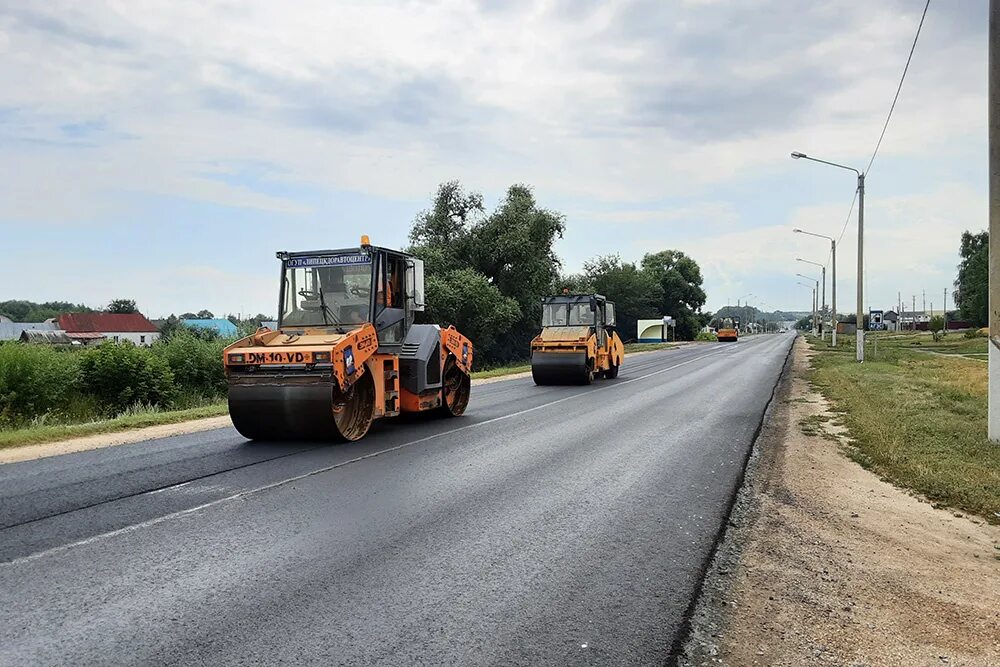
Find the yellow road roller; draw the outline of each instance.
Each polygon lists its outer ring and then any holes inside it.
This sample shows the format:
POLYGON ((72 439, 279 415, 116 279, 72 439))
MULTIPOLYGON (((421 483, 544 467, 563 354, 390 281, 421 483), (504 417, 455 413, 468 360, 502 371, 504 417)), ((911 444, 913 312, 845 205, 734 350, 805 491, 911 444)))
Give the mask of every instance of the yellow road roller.
POLYGON ((229 412, 236 430, 249 439, 286 440, 290 439, 357 440, 365 435, 375 419, 411 412, 437 411, 447 415, 460 416, 469 404, 473 343, 453 327, 414 323, 416 313, 424 309, 423 263, 420 259, 399 251, 373 246, 364 235, 359 248, 276 253, 281 265, 277 330, 263 329, 226 347, 223 356, 229 391, 229 412))
POLYGON ((615 305, 600 294, 565 294, 547 297, 542 300, 542 332, 531 341, 531 366, 533 381, 538 385, 571 384, 590 384, 595 377, 616 378, 624 357, 624 347, 614 327, 615 321, 615 305))

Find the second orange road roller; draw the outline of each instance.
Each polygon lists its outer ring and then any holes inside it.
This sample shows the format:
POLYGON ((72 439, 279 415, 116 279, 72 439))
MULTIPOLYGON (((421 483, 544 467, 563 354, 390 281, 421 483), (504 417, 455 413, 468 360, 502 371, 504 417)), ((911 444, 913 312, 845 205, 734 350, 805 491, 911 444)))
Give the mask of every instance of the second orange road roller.
POLYGON ((538 385, 567 384, 590 384, 595 377, 616 378, 624 358, 624 346, 615 329, 615 305, 600 294, 565 294, 542 299, 542 332, 531 341, 531 369, 534 382, 538 385))
POLYGON ((460 416, 469 404, 473 343, 453 327, 414 323, 416 313, 423 310, 423 261, 405 253, 371 245, 365 236, 359 248, 276 253, 281 265, 278 329, 263 328, 225 348, 223 355, 229 390, 230 415, 237 430, 248 439, 288 440, 295 439, 358 440, 366 434, 375 419, 406 413, 436 411, 445 415, 460 416))

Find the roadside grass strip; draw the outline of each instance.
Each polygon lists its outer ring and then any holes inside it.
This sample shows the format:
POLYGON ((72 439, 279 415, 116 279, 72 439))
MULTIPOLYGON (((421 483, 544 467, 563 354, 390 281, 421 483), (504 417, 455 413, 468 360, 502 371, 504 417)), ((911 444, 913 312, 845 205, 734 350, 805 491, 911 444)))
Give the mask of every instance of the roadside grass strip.
POLYGON ((979 361, 954 354, 921 354, 913 349, 909 341, 902 338, 898 341, 880 340, 879 353, 874 357, 871 345, 866 345, 866 363, 856 364, 853 346, 846 344, 835 350, 815 340, 810 342, 815 353, 809 379, 830 402, 850 436, 846 449, 849 456, 866 468, 898 486, 912 490, 936 504, 983 516, 991 523, 1000 524, 1000 447, 987 439, 987 368, 979 361))
POLYGON ((182 410, 168 411, 131 411, 114 418, 78 424, 47 424, 43 423, 13 430, 0 430, 0 449, 26 445, 48 443, 80 437, 125 431, 154 426, 171 424, 228 414, 228 403, 224 399, 219 402, 204 406, 182 410))

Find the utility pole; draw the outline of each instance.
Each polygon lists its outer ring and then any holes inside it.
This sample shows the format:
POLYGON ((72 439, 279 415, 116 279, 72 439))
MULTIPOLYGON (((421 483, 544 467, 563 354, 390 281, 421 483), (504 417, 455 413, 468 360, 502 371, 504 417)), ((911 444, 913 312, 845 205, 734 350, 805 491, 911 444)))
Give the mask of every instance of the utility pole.
POLYGON ((943 291, 943 302, 942 300, 943 308, 943 316, 944 326, 943 328, 946 333, 947 331, 947 286, 943 291))
POLYGON ((865 336, 863 314, 863 300, 864 256, 864 209, 865 173, 858 173, 858 191, 859 205, 858 224, 857 289, 856 336, 856 361, 860 363, 864 362, 864 340, 865 336))
POLYGON ((926 288, 922 291, 922 307, 925 314, 929 316, 929 314, 927 311, 926 288))
POLYGON ((989 136, 989 298, 988 415, 988 438, 993 441, 1000 441, 1000 349, 997 342, 1000 338, 1000 0, 991 0, 989 8, 988 104, 989 136))
POLYGON ((914 331, 916 330, 915 305, 915 295, 913 295, 912 298, 911 322, 911 330, 914 331))
POLYGON ((901 291, 898 291, 897 296, 897 316, 896 331, 901 331, 902 321, 903 307, 902 309, 901 291))

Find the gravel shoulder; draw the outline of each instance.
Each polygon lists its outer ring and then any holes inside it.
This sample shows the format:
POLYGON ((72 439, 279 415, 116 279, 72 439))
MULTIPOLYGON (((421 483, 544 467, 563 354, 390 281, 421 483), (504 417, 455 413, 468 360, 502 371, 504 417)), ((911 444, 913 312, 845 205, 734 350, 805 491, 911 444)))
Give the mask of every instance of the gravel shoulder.
POLYGON ((802 339, 796 342, 791 371, 782 382, 773 411, 761 433, 728 528, 711 566, 691 621, 690 636, 679 665, 807 665, 892 666, 955 665, 984 666, 1000 664, 1000 529, 978 518, 939 509, 887 483, 847 458, 840 450, 844 434, 827 419, 833 417, 826 402, 804 379, 809 353, 802 339))

